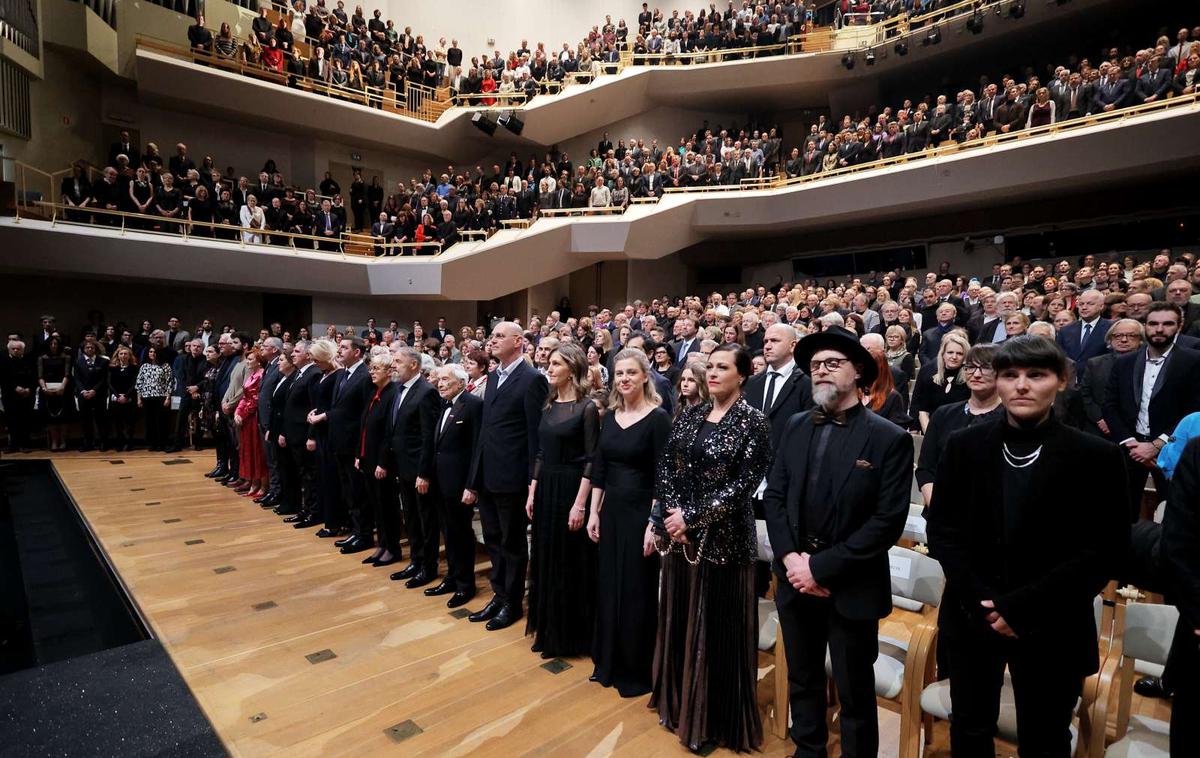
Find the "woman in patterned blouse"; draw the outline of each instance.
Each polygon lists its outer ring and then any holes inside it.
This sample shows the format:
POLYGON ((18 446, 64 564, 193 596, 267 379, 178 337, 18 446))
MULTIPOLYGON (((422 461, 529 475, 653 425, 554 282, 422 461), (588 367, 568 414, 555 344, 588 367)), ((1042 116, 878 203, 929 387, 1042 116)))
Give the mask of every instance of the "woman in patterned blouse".
POLYGON ((139 369, 135 385, 138 407, 145 409, 146 442, 150 451, 160 451, 166 446, 173 377, 170 364, 162 358, 158 347, 152 345, 147 348, 145 359, 139 369))

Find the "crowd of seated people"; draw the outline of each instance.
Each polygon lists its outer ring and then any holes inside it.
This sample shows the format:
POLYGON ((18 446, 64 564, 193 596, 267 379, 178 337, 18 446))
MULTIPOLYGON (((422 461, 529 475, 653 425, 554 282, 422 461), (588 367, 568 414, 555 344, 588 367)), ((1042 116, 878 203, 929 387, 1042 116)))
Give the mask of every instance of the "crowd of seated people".
MULTIPOLYGON (((363 563, 380 568, 403 562, 400 528, 408 535, 409 565, 390 576, 458 608, 475 597, 473 506, 477 504, 492 562, 493 600, 467 618, 496 631, 523 618, 526 569, 532 555, 527 632, 543 657, 593 655, 597 681, 631 697, 656 690, 674 674, 652 661, 653 638, 671 628, 671 614, 614 610, 622 597, 657 596, 658 571, 641 583, 554 582, 556 571, 616 572, 604 541, 616 539, 617 498, 634 498, 631 557, 661 552, 670 561, 668 543, 699 526, 673 510, 655 522, 649 491, 620 489, 612 477, 637 460, 665 498, 677 472, 663 451, 716 406, 736 415, 739 445, 761 438, 765 451, 747 457, 738 497, 714 500, 753 520, 752 494, 800 413, 819 405, 813 424, 852 425, 864 413, 890 435, 902 429, 925 435, 914 477, 938 518, 947 436, 978 424, 1002 424, 1012 398, 997 393, 1000 382, 1045 380, 1045 366, 1019 375, 1000 359, 1040 348, 1059 365, 1046 406, 1053 424, 1122 462, 1095 473, 1111 482, 1106 507, 1120 526, 1148 518, 1142 491, 1151 477, 1160 496, 1200 424, 1200 267, 1193 252, 1164 250, 1143 260, 1112 254, 1029 262, 1018 259, 960 276, 945 262, 937 270, 906 277, 899 271, 752 286, 725 294, 675 296, 575 311, 566 297, 544 318, 497 322, 489 337, 483 325, 404 325, 328 326, 317 340, 306 325, 289 332, 279 323, 248 330, 203 319, 191 333, 173 316, 162 330, 147 320, 136 329, 92 312, 83 328, 62 329, 49 314, 31 332, 10 329, 0 367, 0 395, 10 451, 29 451, 40 426, 52 451, 64 451, 78 422, 84 449, 134 449, 139 425, 151 452, 213 446, 217 458, 209 478, 277 513, 295 528, 315 528, 344 554, 371 552, 363 563), (837 385, 852 405, 831 406, 830 378, 847 360, 872 362, 867 381, 837 385), (805 340, 819 335, 850 359, 806 349, 805 340), (503 500, 509 468, 529 494, 503 500), (790 403, 774 434, 773 401, 790 403), (613 622, 625 631, 620 641, 602 636, 613 622), (445 539, 446 572, 440 584, 439 541, 445 539), (638 433, 622 436, 650 414, 655 419, 638 433), (524 513, 533 518, 533 539, 527 543, 524 513), (781 376, 789 387, 774 393, 771 381, 781 376), (496 401, 480 401, 512 383, 496 401)), ((751 667, 748 690, 726 705, 732 711, 757 709, 751 667)), ((1144 689, 1160 696, 1193 683, 1167 679, 1144 689)), ((761 725, 751 716, 744 747, 761 745, 761 725)), ((713 517, 708 538, 742 528, 713 517)), ((897 496, 906 507, 910 472, 900 471, 897 496)), ((753 553, 736 558, 751 587, 753 553)), ((753 652, 758 634, 727 643, 753 652)), ((947 548, 930 528, 935 559, 947 548)), ((779 484, 773 472, 766 499, 779 484)), ((1081 605, 1091 628, 1090 602, 1081 605)), ((1032 708, 1021 694, 1016 709, 1032 708)))

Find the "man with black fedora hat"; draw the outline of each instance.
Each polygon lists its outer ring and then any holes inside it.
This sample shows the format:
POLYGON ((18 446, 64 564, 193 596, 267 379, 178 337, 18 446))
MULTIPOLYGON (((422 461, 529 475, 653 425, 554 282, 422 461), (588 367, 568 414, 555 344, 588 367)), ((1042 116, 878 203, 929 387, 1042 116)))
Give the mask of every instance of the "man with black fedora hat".
POLYGON ((863 406, 859 390, 872 384, 878 372, 874 359, 849 330, 834 326, 800 340, 795 351, 796 366, 811 377, 814 409, 793 416, 780 439, 764 499, 764 509, 778 583, 776 598, 786 651, 792 723, 789 734, 797 746, 796 756, 824 756, 827 750, 825 660, 828 647, 841 708, 841 750, 846 756, 869 756, 878 753, 878 727, 873 665, 878 653, 878 622, 892 610, 888 550, 901 535, 906 518, 913 466, 913 441, 908 433, 863 406))

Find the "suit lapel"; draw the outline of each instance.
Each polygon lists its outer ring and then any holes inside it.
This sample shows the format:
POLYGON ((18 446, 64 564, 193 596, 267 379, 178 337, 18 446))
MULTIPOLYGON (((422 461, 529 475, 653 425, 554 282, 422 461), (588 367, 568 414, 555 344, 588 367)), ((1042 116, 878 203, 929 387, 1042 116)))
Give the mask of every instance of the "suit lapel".
POLYGON ((1134 379, 1132 388, 1134 404, 1135 409, 1140 406, 1142 389, 1148 354, 1147 349, 1143 347, 1138 353, 1134 365, 1134 379))
MULTIPOLYGON (((794 368, 789 377, 778 390, 773 398, 771 407, 767 411, 767 416, 773 416, 778 408, 782 407, 783 403, 788 395, 794 390, 798 379, 798 368, 794 368)), ((768 385, 764 385, 764 394, 768 385)))

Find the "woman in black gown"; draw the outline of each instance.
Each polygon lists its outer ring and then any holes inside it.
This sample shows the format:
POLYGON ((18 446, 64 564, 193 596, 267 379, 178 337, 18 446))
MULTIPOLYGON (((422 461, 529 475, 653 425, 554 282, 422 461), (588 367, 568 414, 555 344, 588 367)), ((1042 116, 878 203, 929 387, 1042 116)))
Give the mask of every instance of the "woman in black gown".
POLYGON ((334 512, 342 496, 335 459, 329 448, 329 427, 327 415, 332 402, 335 383, 337 346, 331 340, 323 338, 313 342, 309 351, 314 363, 322 374, 321 378, 310 387, 310 404, 312 408, 307 417, 310 431, 309 449, 315 452, 317 464, 317 510, 310 517, 306 526, 311 526, 313 521, 324 522, 326 517, 334 512))
POLYGON ((743 401, 742 386, 753 370, 748 352, 737 344, 720 346, 709 355, 705 377, 712 400, 683 410, 675 424, 658 467, 656 495, 662 513, 654 515, 657 549, 664 555, 662 588, 650 707, 657 709, 661 723, 676 733, 683 744, 695 752, 714 743, 740 752, 760 748, 764 734, 756 700, 758 620, 755 588, 756 530, 751 497, 766 473, 771 458, 768 422, 763 414, 743 401))
POLYGON ((548 369, 550 391, 538 430, 539 448, 525 511, 532 522, 529 605, 526 633, 535 635, 533 650, 546 658, 583 655, 590 652, 594 628, 597 561, 596 549, 583 529, 590 491, 592 459, 599 434, 599 409, 589 398, 587 355, 576 344, 562 344, 550 354, 548 369))
POLYGON ((658 608, 659 560, 647 520, 651 511, 656 465, 670 433, 671 421, 650 379, 650 365, 642 350, 621 350, 614 362, 614 377, 608 412, 603 422, 592 471, 592 507, 588 525, 588 536, 599 545, 599 575, 595 633, 591 650, 595 669, 591 678, 606 687, 615 686, 622 697, 634 697, 651 692, 653 657, 658 608))
POLYGON ((118 347, 111 360, 109 371, 109 408, 112 421, 115 444, 114 449, 118 451, 129 451, 133 449, 133 434, 137 411, 135 382, 138 374, 138 368, 131 348, 123 345, 118 347))

